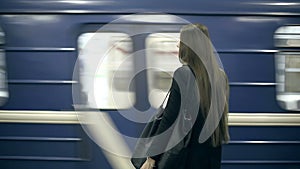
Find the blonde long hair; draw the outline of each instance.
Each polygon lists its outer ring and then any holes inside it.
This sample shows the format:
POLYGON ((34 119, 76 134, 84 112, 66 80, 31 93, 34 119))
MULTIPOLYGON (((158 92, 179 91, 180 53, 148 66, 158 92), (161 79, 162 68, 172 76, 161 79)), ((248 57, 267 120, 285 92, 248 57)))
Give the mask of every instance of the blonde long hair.
MULTIPOLYGON (((228 80, 225 72, 221 70, 215 57, 213 47, 210 41, 209 35, 207 27, 201 24, 190 24, 185 26, 181 29, 180 40, 179 53, 179 57, 180 61, 190 66, 195 74, 199 92, 200 98, 200 107, 202 115, 206 120, 211 108, 215 109, 211 110, 213 114, 209 116, 216 118, 216 124, 207 124, 212 131, 208 132, 209 128, 206 133, 209 134, 212 146, 216 147, 220 145, 229 141, 228 122, 228 111, 229 89, 228 80), (220 100, 220 105, 212 105, 212 90, 217 92, 218 101, 220 100), (219 83, 221 79, 225 80, 219 83), (220 107, 222 108, 216 108, 216 106, 220 107), (215 112, 218 111, 223 111, 224 112, 215 112), (227 96, 222 96, 225 94, 227 96)), ((199 142, 201 139, 199 137, 199 142)))

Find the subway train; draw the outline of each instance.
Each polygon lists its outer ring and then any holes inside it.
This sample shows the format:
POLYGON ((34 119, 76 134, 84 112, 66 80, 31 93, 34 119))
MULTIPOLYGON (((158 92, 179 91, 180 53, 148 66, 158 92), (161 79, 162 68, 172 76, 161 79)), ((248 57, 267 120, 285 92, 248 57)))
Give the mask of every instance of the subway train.
POLYGON ((0 163, 0 169, 51 169, 55 168, 66 169, 131 169, 129 157, 117 152, 129 153, 134 146, 121 136, 137 137, 146 123, 136 120, 135 112, 145 112, 151 116, 161 102, 169 87, 174 70, 179 67, 177 43, 181 27, 189 23, 202 23, 208 27, 211 40, 229 78, 230 90, 229 114, 230 142, 223 147, 222 158, 222 169, 300 169, 300 2, 293 0, 280 1, 252 0, 229 0, 225 1, 207 0, 172 1, 106 0, 8 0, 0 2, 0 163))

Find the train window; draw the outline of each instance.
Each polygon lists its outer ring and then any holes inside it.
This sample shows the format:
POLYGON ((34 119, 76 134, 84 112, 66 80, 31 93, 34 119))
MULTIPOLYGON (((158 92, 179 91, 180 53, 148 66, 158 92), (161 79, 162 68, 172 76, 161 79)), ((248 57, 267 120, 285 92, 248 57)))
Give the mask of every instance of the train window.
POLYGON ((81 34, 78 40, 79 57, 80 67, 80 80, 82 87, 82 92, 86 99, 85 100, 86 104, 91 108, 108 109, 125 109, 131 107, 135 102, 134 86, 131 82, 133 74, 134 65, 132 55, 132 40, 127 34, 121 33, 117 33, 98 32, 94 33, 87 33, 81 34))
POLYGON ((6 101, 8 97, 7 83, 6 70, 5 49, 4 51, 5 37, 5 35, 0 26, 0 106, 5 104, 6 101))
POLYGON ((276 53, 275 57, 276 65, 276 70, 277 92, 277 100, 282 108, 289 110, 293 110, 298 111, 300 110, 300 48, 299 50, 300 44, 300 26, 285 26, 280 28, 275 32, 274 41, 276 47, 281 47, 280 52, 276 53))
POLYGON ((178 57, 178 47, 177 47, 179 39, 179 33, 154 33, 149 35, 146 39, 146 53, 147 67, 149 68, 147 72, 148 82, 148 87, 149 99, 151 106, 155 107, 157 108, 161 104, 162 100, 170 87, 173 74, 176 69, 181 66, 178 57))

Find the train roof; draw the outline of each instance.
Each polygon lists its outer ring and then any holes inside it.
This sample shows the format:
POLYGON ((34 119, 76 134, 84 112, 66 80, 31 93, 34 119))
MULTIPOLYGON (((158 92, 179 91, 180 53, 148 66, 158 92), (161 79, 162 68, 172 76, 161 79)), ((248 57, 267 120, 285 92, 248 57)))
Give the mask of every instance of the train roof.
POLYGON ((300 2, 293 0, 272 1, 258 0, 192 0, 187 1, 179 0, 148 0, 150 1, 142 0, 78 0, 7 0, 5 1, 1 1, 0 9, 0 13, 3 14, 28 13, 28 14, 41 13, 50 14, 48 13, 61 14, 80 14, 109 13, 119 14, 142 13, 167 13, 171 14, 196 15, 268 15, 291 16, 295 16, 300 15, 300 2))

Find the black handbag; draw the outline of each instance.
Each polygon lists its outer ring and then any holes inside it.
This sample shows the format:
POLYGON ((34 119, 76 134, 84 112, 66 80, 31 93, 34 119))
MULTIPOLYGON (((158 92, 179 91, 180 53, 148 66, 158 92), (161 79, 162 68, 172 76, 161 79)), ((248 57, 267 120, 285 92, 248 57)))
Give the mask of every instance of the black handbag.
MULTIPOLYGON (((169 150, 160 155, 160 157, 159 161, 156 161, 156 167, 159 169, 184 169, 184 168, 188 153, 188 148, 187 148, 189 141, 191 137, 191 132, 189 132, 178 144, 169 150)), ((149 138, 154 136, 158 134, 157 130, 161 121, 163 117, 164 109, 162 105, 159 108, 157 113, 153 118, 152 122, 147 123, 140 137, 143 138, 149 138)), ((136 169, 140 169, 143 164, 146 160, 148 158, 144 157, 137 158, 136 155, 137 154, 141 152, 145 152, 144 155, 147 152, 149 147, 147 146, 148 142, 138 142, 132 157, 131 160, 132 163, 136 169)), ((183 117, 184 121, 186 121, 182 123, 192 123, 190 118, 188 117, 183 117)), ((187 115, 186 113, 185 116, 187 115)))
MULTIPOLYGON (((168 91, 168 92, 164 99, 162 103, 155 114, 151 119, 149 123, 147 123, 142 132, 140 136, 140 138, 149 138, 154 136, 158 134, 157 132, 158 128, 163 116, 165 109, 164 104, 165 106, 165 102, 168 97, 170 93, 170 91, 168 91)), ((141 168, 141 167, 146 160, 146 157, 142 157, 138 158, 136 157, 138 153, 142 152, 146 152, 144 144, 148 144, 147 143, 138 141, 134 151, 133 156, 131 159, 131 162, 134 166, 137 169, 141 168)))
MULTIPOLYGON (((175 146, 173 147, 169 150, 160 155, 160 157, 159 161, 156 161, 156 168, 161 169, 184 169, 185 164, 187 160, 188 151, 188 147, 187 147, 191 137, 191 131, 189 131, 187 135, 175 146)), ((171 91, 169 91, 160 107, 159 108, 156 114, 154 115, 149 123, 147 123, 140 137, 141 138, 149 138, 154 136, 158 134, 157 130, 161 121, 163 117, 164 111, 165 110, 163 106, 166 99, 170 92, 171 91)), ((140 153, 138 152, 144 152, 141 154, 145 155, 148 150, 149 147, 147 146, 148 142, 138 142, 132 157, 131 160, 132 163, 136 169, 140 169, 143 164, 146 160, 146 157, 137 158, 136 154, 140 153)), ((192 122, 191 116, 187 110, 187 105, 182 105, 184 106, 183 111, 185 112, 181 114, 183 115, 181 122, 182 128, 187 127, 184 125, 193 125, 192 122)), ((191 89, 190 82, 190 75, 188 75, 188 85, 186 85, 186 93, 184 94, 186 94, 190 87, 191 89)), ((189 100, 187 95, 185 95, 182 99, 189 100)), ((186 104, 189 102, 187 101, 186 100, 186 104)))
POLYGON ((188 157, 188 150, 189 150, 187 146, 189 142, 189 140, 191 136, 191 132, 183 139, 185 140, 180 141, 176 146, 162 154, 160 159, 156 164, 158 169, 185 169, 186 162, 188 157))

